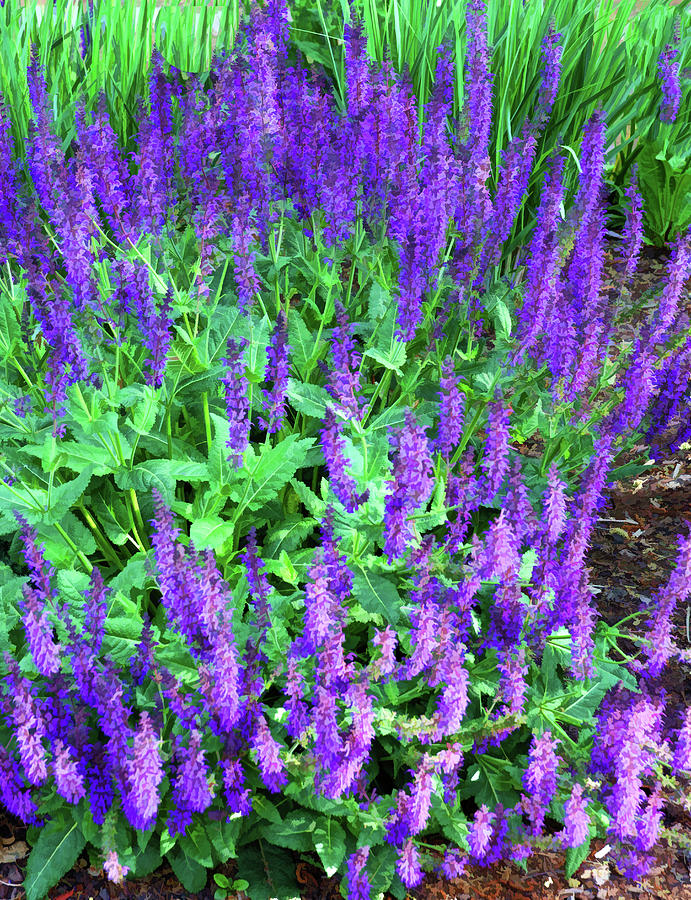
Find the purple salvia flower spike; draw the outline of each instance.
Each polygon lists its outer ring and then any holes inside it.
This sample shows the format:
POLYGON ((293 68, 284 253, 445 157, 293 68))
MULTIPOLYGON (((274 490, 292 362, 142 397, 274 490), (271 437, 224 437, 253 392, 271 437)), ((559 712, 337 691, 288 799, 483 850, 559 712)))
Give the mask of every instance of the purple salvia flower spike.
POLYGON ((564 813, 565 817, 564 840, 566 848, 575 848, 581 846, 588 837, 589 831, 590 818, 586 812, 587 802, 583 797, 583 787, 579 784, 574 784, 570 796, 565 805, 564 813))
POLYGON ((660 108, 660 121, 664 123, 674 123, 678 113, 681 101, 681 90, 679 78, 679 64, 677 60, 679 49, 679 22, 677 20, 673 42, 665 46, 659 57, 657 69, 662 91, 662 98, 660 108))
POLYGON ((248 393, 249 384, 245 374, 245 351, 250 343, 242 337, 239 341, 228 339, 227 346, 228 357, 220 360, 227 368, 220 380, 224 386, 226 411, 229 422, 229 438, 225 445, 233 451, 227 460, 235 466, 240 466, 242 459, 242 455, 249 442, 250 424, 249 414, 250 408, 248 393))
POLYGON ((370 900, 371 896, 371 887, 366 869, 366 865, 369 854, 370 847, 365 844, 348 857, 347 864, 348 896, 351 900, 370 900))
POLYGON ((263 410, 269 414, 267 419, 259 418, 259 424, 271 434, 280 431, 286 413, 285 405, 289 368, 288 358, 289 348, 287 344, 287 321, 285 313, 282 309, 278 315, 277 321, 270 340, 270 344, 267 349, 268 365, 268 380, 272 381, 272 387, 270 391, 264 390, 263 410))

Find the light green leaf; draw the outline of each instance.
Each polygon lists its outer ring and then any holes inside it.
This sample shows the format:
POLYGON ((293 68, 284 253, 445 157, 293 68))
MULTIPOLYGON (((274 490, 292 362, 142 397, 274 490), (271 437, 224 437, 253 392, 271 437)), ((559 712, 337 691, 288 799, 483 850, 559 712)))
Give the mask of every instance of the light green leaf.
POLYGON ((155 488, 162 494, 165 502, 169 504, 173 501, 176 481, 207 481, 209 476, 208 464, 178 459, 169 460, 165 459, 155 459, 137 464, 132 470, 119 470, 115 476, 115 482, 120 489, 125 490, 132 488, 138 491, 149 492, 155 488))
POLYGON ((402 600, 394 584, 386 578, 370 571, 360 565, 356 565, 353 570, 353 597, 365 611, 384 616, 385 623, 395 625, 400 621, 402 600))
POLYGON ((289 377, 287 387, 287 397, 295 409, 307 416, 321 419, 325 417, 327 404, 334 402, 324 387, 309 383, 296 381, 289 377))
POLYGON ((264 826, 262 830, 263 835, 271 844, 300 852, 309 852, 313 846, 313 835, 316 825, 314 818, 309 812, 300 810, 291 812, 281 824, 273 823, 264 826))
POLYGON ((210 516, 192 522, 190 528, 190 537, 197 549, 211 548, 213 550, 220 550, 227 542, 232 540, 235 528, 233 524, 217 516, 210 516))
POLYGON ((299 900, 301 894, 294 874, 295 870, 292 857, 284 850, 259 840, 257 843, 244 847, 238 858, 238 876, 247 881, 249 886, 247 892, 251 900, 299 900))

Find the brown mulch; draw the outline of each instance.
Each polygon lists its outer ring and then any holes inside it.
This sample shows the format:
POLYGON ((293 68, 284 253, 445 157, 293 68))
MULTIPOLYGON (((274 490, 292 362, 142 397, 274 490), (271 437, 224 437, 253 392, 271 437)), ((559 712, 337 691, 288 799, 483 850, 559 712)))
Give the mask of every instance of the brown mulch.
MULTIPOLYGON (((657 588, 664 583, 675 565, 677 537, 691 527, 691 450, 683 449, 666 456, 639 477, 608 489, 606 506, 601 510, 587 559, 591 583, 599 590, 594 599, 601 618, 611 625, 646 607, 657 588)), ((526 874, 511 863, 501 862, 486 868, 473 866, 452 882, 429 876, 421 887, 409 894, 410 900, 580 900, 691 900, 691 854, 676 849, 663 840, 656 850, 656 864, 642 882, 633 883, 622 878, 608 860, 609 849, 603 840, 594 841, 589 855, 572 879, 564 878, 564 852, 537 852, 530 858, 526 874)), ((109 900, 114 897, 141 900, 213 900, 215 885, 210 874, 205 890, 193 896, 185 891, 165 863, 154 875, 118 887, 107 881, 102 870, 91 867, 85 855, 49 894, 50 900, 109 900)), ((23 883, 27 852, 25 826, 0 810, 0 900, 24 900, 23 883)), ((322 871, 294 855, 301 900, 335 900, 341 896, 337 878, 327 879, 322 871)), ((662 678, 669 711, 683 709, 691 701, 691 670, 672 664, 662 678)), ((630 301, 633 307, 648 288, 658 283, 667 259, 664 253, 647 250, 630 301)), ((664 827, 684 837, 691 847, 691 815, 680 805, 669 806, 664 827)), ((677 610, 673 622, 675 639, 680 647, 689 647, 691 623, 687 622, 687 608, 677 610)), ((624 333, 649 313, 652 304, 632 315, 631 325, 624 325, 624 333)), ((233 860, 216 871, 231 877, 236 873, 233 860)), ((629 623, 632 633, 640 633, 641 623, 634 618, 629 623)), ((642 448, 634 448, 628 456, 633 459, 642 448)), ((529 454, 535 450, 529 445, 520 449, 529 454)), ((691 312, 691 298, 686 309, 691 312)))

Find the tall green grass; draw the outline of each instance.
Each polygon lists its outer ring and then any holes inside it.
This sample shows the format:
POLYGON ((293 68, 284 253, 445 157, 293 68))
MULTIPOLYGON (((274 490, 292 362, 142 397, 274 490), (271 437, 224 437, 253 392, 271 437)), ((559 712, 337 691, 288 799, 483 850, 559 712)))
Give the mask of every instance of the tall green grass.
POLYGON ((94 0, 92 17, 88 3, 75 4, 73 0, 47 0, 45 5, 30 0, 25 6, 7 2, 0 12, 0 90, 6 103, 12 110, 12 128, 16 147, 24 148, 32 115, 26 76, 32 46, 36 47, 40 64, 45 66, 48 88, 52 98, 57 133, 67 148, 75 135, 75 109, 79 99, 91 111, 100 92, 105 91, 112 125, 127 147, 135 131, 134 120, 137 98, 147 96, 147 82, 154 43, 168 62, 185 72, 207 73, 211 65, 214 21, 218 29, 217 49, 232 47, 241 14, 238 0, 209 0, 203 5, 165 5, 157 9, 155 0, 142 0, 141 5, 119 0, 94 0), (80 28, 87 33, 87 49, 83 60, 80 51, 80 28))

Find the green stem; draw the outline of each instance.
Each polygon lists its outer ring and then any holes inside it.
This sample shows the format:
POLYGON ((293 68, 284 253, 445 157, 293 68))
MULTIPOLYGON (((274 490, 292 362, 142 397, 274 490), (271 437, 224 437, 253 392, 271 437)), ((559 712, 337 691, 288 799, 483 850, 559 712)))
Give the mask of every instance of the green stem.
POLYGON ((98 525, 89 511, 80 500, 77 506, 84 516, 89 527, 101 551, 109 560, 121 570, 125 568, 110 544, 99 528, 98 525))
POLYGON ((138 537, 143 549, 145 553, 150 547, 148 540, 146 536, 146 531, 140 509, 136 492, 134 488, 129 488, 129 498, 131 502, 139 531, 138 537))
POLYGON ((90 575, 92 573, 93 567, 82 551, 81 552, 64 529, 59 523, 55 523, 55 528, 61 535, 71 549, 75 552, 82 563, 87 570, 90 575))
POLYGON ((203 408, 206 437, 208 451, 208 455, 211 456, 212 441, 208 397, 208 392, 204 391, 202 395, 203 408))

